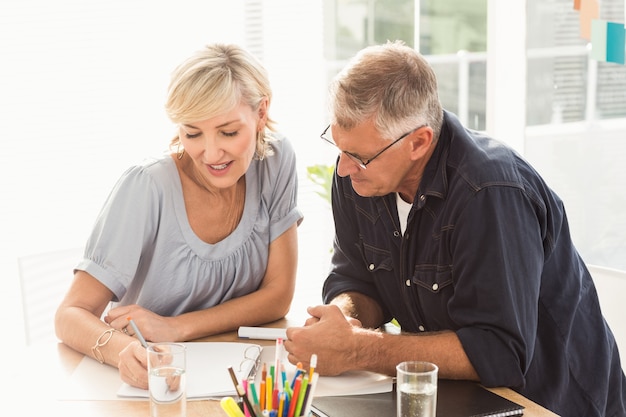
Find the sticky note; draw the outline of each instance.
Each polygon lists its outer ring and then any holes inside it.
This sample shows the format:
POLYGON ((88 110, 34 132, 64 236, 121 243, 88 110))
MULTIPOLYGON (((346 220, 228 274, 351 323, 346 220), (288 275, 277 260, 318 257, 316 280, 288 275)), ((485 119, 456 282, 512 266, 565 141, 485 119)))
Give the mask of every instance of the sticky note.
POLYGON ((591 23, 591 42, 592 46, 591 51, 591 58, 600 61, 607 61, 607 22, 603 20, 597 19, 593 19, 591 23))
POLYGON ((580 36, 585 39, 590 40, 591 38, 591 32, 592 20, 599 18, 599 5, 597 0, 581 0, 580 7, 579 19, 580 27, 580 36))
POLYGON ((607 22, 606 33, 606 61, 615 63, 624 64, 625 62, 625 37, 626 35, 624 23, 607 22))

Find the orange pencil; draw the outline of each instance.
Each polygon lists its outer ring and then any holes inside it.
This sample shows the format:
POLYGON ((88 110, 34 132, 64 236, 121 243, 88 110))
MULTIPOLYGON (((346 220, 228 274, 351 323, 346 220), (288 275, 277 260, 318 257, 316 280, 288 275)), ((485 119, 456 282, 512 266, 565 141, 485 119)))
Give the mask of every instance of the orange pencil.
POLYGON ((260 383, 260 406, 261 410, 265 410, 266 398, 266 388, 265 386, 266 382, 267 370, 266 363, 263 363, 262 372, 260 383))
POLYGON ((260 384, 260 396, 259 394, 260 400, 260 408, 262 411, 266 409, 265 404, 266 406, 266 381, 261 379, 260 384))
POLYGON ((299 375, 304 372, 303 366, 302 362, 298 362, 296 366, 296 370, 293 378, 291 384, 291 389, 293 390, 295 383, 296 380, 299 375))
POLYGON ((291 398, 289 410, 288 415, 288 417, 297 417, 299 416, 294 416, 298 401, 300 388, 302 383, 303 377, 304 376, 300 375, 296 378, 296 380, 294 385, 293 394, 291 398))

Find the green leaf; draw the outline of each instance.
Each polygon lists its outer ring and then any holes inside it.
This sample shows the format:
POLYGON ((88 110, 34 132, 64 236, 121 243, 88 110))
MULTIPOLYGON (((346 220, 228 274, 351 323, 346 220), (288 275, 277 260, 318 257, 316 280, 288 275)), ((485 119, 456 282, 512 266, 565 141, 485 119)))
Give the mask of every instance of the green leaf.
POLYGON ((330 204, 331 204, 331 191, 334 169, 334 165, 316 164, 318 165, 307 166, 307 176, 317 187, 316 193, 330 204))

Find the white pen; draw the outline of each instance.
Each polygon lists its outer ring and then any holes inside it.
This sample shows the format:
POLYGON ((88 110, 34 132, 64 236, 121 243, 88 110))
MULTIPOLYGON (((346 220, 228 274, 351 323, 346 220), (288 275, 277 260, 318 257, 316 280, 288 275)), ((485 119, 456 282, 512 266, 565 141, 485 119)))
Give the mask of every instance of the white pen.
POLYGON ((139 329, 131 317, 127 317, 127 319, 135 332, 135 336, 139 339, 143 347, 147 349, 148 345, 146 341, 142 335, 139 329))

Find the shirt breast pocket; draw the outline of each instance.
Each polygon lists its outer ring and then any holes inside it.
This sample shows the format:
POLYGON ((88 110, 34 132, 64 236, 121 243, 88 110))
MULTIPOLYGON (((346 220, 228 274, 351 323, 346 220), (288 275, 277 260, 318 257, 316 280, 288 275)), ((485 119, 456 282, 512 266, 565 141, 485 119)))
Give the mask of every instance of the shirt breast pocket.
POLYGON ((411 284, 417 288, 416 292, 425 323, 430 331, 435 331, 443 329, 449 329, 454 327, 449 315, 448 308, 448 304, 454 292, 452 273, 452 268, 432 265, 419 265, 415 267, 411 280, 411 284))
POLYGON ((392 257, 390 251, 362 242, 361 251, 366 269, 371 272, 391 272, 393 269, 392 257))

